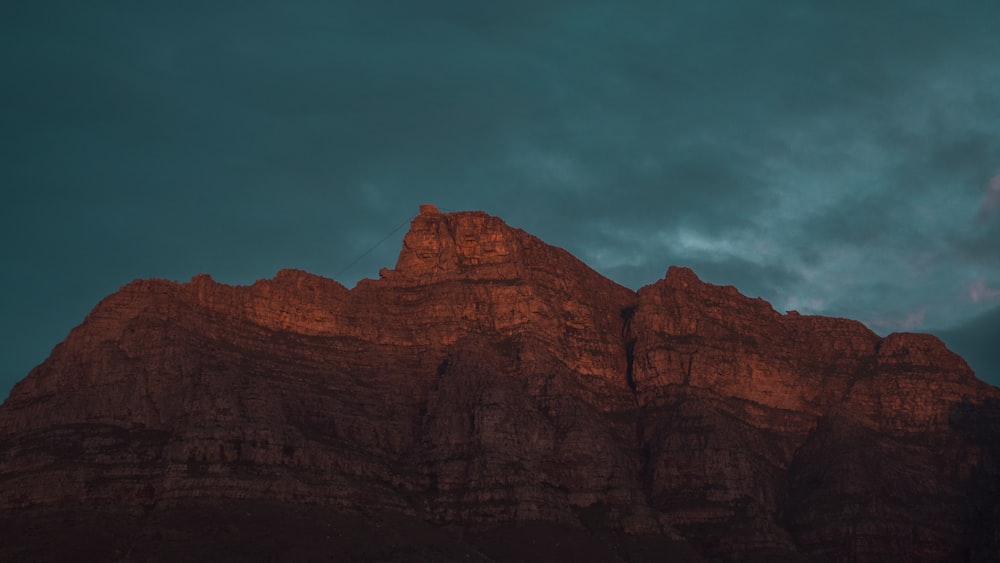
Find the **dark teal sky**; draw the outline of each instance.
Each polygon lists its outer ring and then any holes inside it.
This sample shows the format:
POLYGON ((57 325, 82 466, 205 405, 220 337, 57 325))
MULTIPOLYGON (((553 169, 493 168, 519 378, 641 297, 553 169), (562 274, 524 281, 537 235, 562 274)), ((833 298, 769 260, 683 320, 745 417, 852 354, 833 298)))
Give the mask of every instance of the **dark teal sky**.
POLYGON ((572 252, 609 277, 633 288, 656 281, 671 264, 692 266, 704 279, 769 299, 777 309, 858 318, 878 332, 945 329, 950 344, 968 355, 982 378, 1000 384, 1000 218, 1000 2, 885 1, 523 2, 59 2, 14 0, 0 4, 0 238, 4 277, 0 289, 0 398, 103 298, 134 278, 187 279, 203 271, 226 283, 248 283, 290 266, 333 277, 349 286, 396 261, 402 230, 347 272, 339 272, 427 201, 449 209, 483 209, 572 252))

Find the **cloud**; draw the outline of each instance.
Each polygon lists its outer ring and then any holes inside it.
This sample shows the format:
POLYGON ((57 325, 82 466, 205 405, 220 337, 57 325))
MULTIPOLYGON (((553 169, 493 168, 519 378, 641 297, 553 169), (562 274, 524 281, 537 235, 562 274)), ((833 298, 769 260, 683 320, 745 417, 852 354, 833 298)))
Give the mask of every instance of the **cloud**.
POLYGON ((992 216, 1000 207, 1000 171, 989 180, 986 193, 983 197, 979 213, 979 219, 982 221, 992 216))
POLYGON ((1000 290, 989 288, 983 280, 978 280, 968 285, 967 289, 968 291, 968 297, 972 302, 977 303, 983 301, 989 301, 994 299, 1000 295, 1000 290))
POLYGON ((911 331, 925 326, 925 321, 927 314, 926 306, 919 309, 910 311, 899 314, 882 314, 865 320, 865 324, 877 331, 911 331))

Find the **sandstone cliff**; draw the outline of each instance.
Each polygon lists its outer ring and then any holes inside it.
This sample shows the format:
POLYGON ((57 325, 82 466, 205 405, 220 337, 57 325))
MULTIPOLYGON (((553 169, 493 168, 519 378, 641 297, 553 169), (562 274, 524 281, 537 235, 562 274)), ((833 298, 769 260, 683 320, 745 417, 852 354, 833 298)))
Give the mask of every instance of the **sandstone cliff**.
POLYGON ((961 359, 928 335, 895 334, 883 339, 855 321, 777 313, 767 302, 702 282, 688 269, 671 268, 664 279, 635 292, 607 280, 567 253, 481 212, 443 214, 426 205, 412 223, 395 268, 350 290, 331 280, 290 269, 246 287, 226 286, 202 275, 182 284, 159 280, 137 280, 106 299, 15 388, 0 410, 0 531, 0 560, 60 560, 72 551, 93 560, 257 560, 453 560, 998 561, 997 496, 1000 391, 979 381, 961 359))

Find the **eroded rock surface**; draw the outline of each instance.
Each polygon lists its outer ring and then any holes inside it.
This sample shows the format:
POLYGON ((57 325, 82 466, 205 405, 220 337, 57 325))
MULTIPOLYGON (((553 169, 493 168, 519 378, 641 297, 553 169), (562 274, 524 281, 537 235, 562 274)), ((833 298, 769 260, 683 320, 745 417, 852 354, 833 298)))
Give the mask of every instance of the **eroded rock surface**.
MULTIPOLYGON (((351 289, 305 272, 286 270, 250 286, 233 288, 201 275, 186 283, 139 279, 107 298, 15 389, 0 410, 0 525, 64 534, 64 545, 94 554, 93 560, 155 559, 173 550, 210 561, 229 545, 255 545, 274 560, 533 560, 654 561, 998 561, 997 486, 1000 461, 1000 392, 977 379, 964 362, 929 335, 896 334, 881 338, 856 321, 778 313, 764 301, 700 281, 690 269, 671 268, 664 279, 634 292, 602 277, 573 256, 482 212, 443 213, 424 205, 407 233, 396 267, 351 289), (319 514, 334 527, 332 534, 291 532, 289 514, 319 514), (208 534, 199 521, 214 522, 223 531, 208 534), (407 529, 390 546, 377 540, 407 529)), ((32 533, 10 533, 0 548, 0 560, 58 560, 70 553, 32 533)))

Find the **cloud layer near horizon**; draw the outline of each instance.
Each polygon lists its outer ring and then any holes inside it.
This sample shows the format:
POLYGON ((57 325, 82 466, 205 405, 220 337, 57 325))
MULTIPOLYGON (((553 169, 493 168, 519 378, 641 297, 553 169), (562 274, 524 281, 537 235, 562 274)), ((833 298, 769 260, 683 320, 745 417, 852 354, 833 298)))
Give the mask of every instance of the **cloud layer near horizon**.
MULTIPOLYGON (((990 23, 1000 20, 1000 5, 981 2, 947 6, 931 2, 754 3, 719 0, 700 4, 664 2, 512 2, 481 6, 466 2, 233 3, 93 6, 69 3, 0 7, 1 114, 5 165, 0 172, 8 201, 0 211, 5 269, 0 397, 105 295, 135 277, 188 278, 203 271, 229 283, 247 283, 291 266, 333 277, 426 201, 451 209, 483 209, 568 250, 611 278, 634 288, 654 281, 672 264, 692 266, 708 282, 732 284, 783 309, 858 318, 879 332, 934 329, 961 324, 1000 306, 1000 186, 1000 37, 990 23)), ((348 285, 394 263, 402 231, 338 278, 348 285)))

